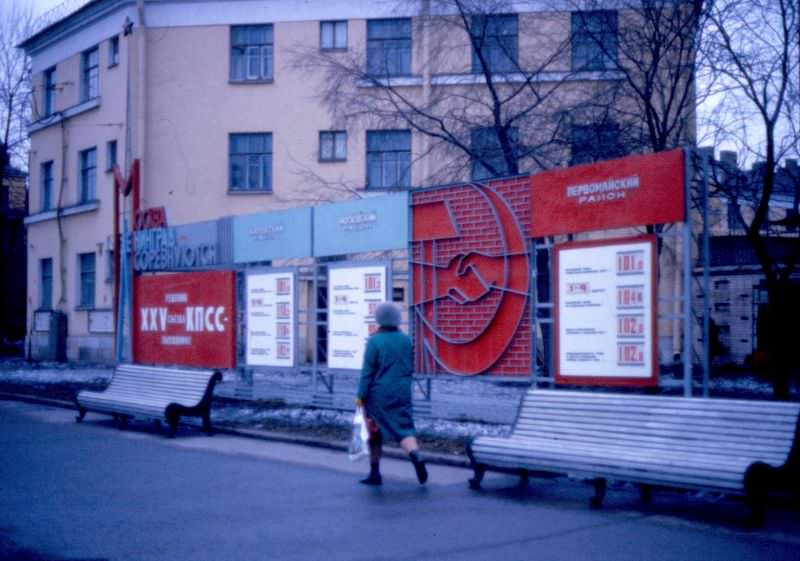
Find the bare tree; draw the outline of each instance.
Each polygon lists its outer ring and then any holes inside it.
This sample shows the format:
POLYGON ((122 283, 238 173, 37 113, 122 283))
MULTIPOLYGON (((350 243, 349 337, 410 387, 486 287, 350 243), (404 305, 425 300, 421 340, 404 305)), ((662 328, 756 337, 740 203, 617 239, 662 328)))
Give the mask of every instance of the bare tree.
POLYGON ((585 110, 619 126, 619 144, 621 152, 662 151, 691 143, 695 138, 696 105, 704 98, 705 90, 698 92, 697 81, 699 48, 706 16, 706 2, 702 0, 627 0, 615 4, 615 10, 607 11, 608 2, 590 0, 573 3, 572 27, 591 39, 594 52, 587 55, 584 62, 616 73, 620 78, 610 83, 603 93, 584 106, 585 110), (608 14, 607 23, 601 17, 604 13, 608 14))
POLYGON ((797 365, 794 330, 800 309, 800 291, 795 279, 800 253, 797 207, 800 182, 796 169, 780 168, 781 162, 796 160, 800 147, 798 128, 800 121, 800 54, 799 7, 796 0, 719 0, 711 4, 709 29, 704 42, 704 53, 714 77, 716 107, 709 117, 715 143, 732 146, 742 155, 744 163, 754 164, 752 171, 746 172, 724 165, 715 166, 714 185, 720 195, 730 202, 729 206, 753 249, 764 275, 769 300, 761 322, 763 332, 759 334, 759 346, 770 355, 775 397, 788 398, 790 373, 797 365), (776 198, 787 197, 794 202, 789 212, 775 213, 776 198))
MULTIPOLYGON (((558 33, 541 33, 535 39, 519 32, 521 23, 509 0, 426 0, 401 3, 401 13, 414 15, 407 25, 415 40, 392 39, 377 25, 368 32, 367 51, 351 47, 346 52, 298 47, 294 51, 293 64, 318 78, 322 74, 319 99, 332 115, 334 127, 354 123, 363 128, 406 128, 419 133, 424 143, 418 154, 422 159, 436 153, 436 168, 425 180, 451 181, 471 168, 474 175, 486 177, 518 174, 523 166, 549 168, 563 160, 563 147, 556 142, 563 136, 568 112, 565 100, 558 94, 569 80, 568 48, 570 36, 561 28, 558 33), (384 56, 389 48, 414 61, 412 76, 410 61, 405 69, 396 67, 397 61, 384 56), (526 44, 525 52, 519 43, 536 40, 536 45, 526 44)), ((548 13, 539 18, 546 22, 548 13)))
POLYGON ((5 176, 6 167, 11 162, 26 169, 28 145, 26 127, 30 117, 31 97, 31 72, 30 61, 17 46, 28 36, 32 26, 32 12, 18 3, 13 3, 9 6, 0 7, 0 168, 5 176))

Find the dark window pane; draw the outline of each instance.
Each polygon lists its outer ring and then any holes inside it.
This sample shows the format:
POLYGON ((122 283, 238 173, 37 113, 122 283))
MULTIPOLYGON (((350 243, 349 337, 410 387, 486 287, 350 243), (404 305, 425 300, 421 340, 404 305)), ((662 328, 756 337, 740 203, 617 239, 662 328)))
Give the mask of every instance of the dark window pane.
POLYGON ((408 187, 411 183, 410 171, 411 155, 411 131, 367 131, 367 187, 378 187, 382 188, 395 187, 408 187))
POLYGON ((272 187, 271 169, 272 165, 272 133, 244 133, 242 134, 231 134, 229 138, 230 186, 231 191, 270 191, 272 187))
MULTIPOLYGON (((495 177, 500 177, 509 175, 514 171, 510 169, 500 143, 497 131, 494 127, 482 127, 471 130, 471 144, 474 155, 471 168, 471 177, 475 182, 495 177)), ((515 161, 518 157, 518 130, 515 126, 508 130, 515 161)))
POLYGON ((79 306, 83 307, 94 307, 95 289, 95 253, 86 253, 79 256, 80 286, 79 306))
POLYGON ((587 11, 573 12, 571 18, 572 33, 571 35, 572 65, 573 70, 611 70, 617 67, 617 52, 618 30, 617 12, 609 10, 601 10, 597 11, 587 11))
POLYGON ((410 19, 387 19, 385 20, 371 20, 367 22, 367 72, 377 76, 394 76, 411 75, 411 24, 410 19))
POLYGON ((613 123, 602 123, 590 125, 573 125, 571 129, 571 157, 570 164, 573 165, 615 158, 625 154, 621 143, 619 126, 613 123))
POLYGON ((516 15, 494 15, 490 16, 473 16, 471 23, 471 32, 473 45, 472 60, 472 73, 484 72, 479 55, 483 56, 485 62, 491 72, 514 72, 518 70, 517 58, 518 54, 518 23, 516 15))

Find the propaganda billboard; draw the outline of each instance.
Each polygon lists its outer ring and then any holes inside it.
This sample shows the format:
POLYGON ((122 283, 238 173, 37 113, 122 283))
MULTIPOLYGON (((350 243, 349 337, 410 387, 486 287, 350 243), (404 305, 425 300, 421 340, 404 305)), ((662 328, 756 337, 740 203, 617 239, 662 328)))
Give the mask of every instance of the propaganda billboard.
POLYGON ((529 376, 531 367, 531 334, 528 298, 531 271, 525 234, 530 218, 527 177, 480 184, 458 185, 418 192, 412 195, 412 247, 411 270, 413 286, 412 317, 415 340, 415 368, 416 372, 466 375, 529 376))
POLYGON ((683 149, 645 155, 639 155, 543 172, 530 177, 534 218, 530 232, 533 238, 554 235, 683 221, 685 217, 685 178, 683 149))
POLYGON ((387 299, 388 269, 385 265, 361 265, 337 266, 329 267, 328 280, 328 368, 359 370, 363 367, 363 355, 368 337, 377 330, 378 326, 375 320, 375 307, 387 299))
POLYGON ((180 365, 211 368, 235 368, 235 345, 236 323, 235 300, 235 273, 231 271, 213 271, 142 276, 136 277, 134 283, 135 297, 134 324, 134 362, 148 364, 180 365))
POLYGON ((555 306, 555 330, 556 382, 560 384, 649 386, 657 384, 656 317, 656 266, 655 235, 634 238, 561 244, 554 247, 554 266, 556 291, 555 306))
POLYGON ((295 365, 295 325, 296 293, 295 272, 290 270, 247 273, 246 279, 245 293, 246 309, 246 324, 245 363, 250 366, 291 367, 295 365))

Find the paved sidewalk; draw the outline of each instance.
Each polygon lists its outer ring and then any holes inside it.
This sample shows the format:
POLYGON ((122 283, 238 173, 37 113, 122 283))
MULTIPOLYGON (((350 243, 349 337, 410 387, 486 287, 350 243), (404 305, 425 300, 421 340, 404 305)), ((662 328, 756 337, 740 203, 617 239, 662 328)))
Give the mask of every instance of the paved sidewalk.
POLYGON ((800 549, 800 526, 797 515, 779 504, 769 512, 767 526, 755 532, 742 529, 745 505, 719 497, 658 493, 650 509, 640 508, 634 488, 615 487, 602 511, 588 509, 589 486, 577 481, 533 478, 527 487, 519 488, 514 477, 490 473, 483 492, 473 492, 466 486, 467 469, 432 464, 430 484, 419 487, 408 461, 385 460, 383 488, 367 488, 357 483, 366 465, 350 462, 342 451, 222 434, 209 438, 185 426, 176 439, 167 439, 149 423, 120 432, 107 417, 93 416, 76 426, 73 410, 9 400, 0 401, 0 448, 6 453, 0 469, 0 556, 3 561, 175 561, 262 560, 423 561, 569 560, 582 561, 766 561, 795 560, 800 549))

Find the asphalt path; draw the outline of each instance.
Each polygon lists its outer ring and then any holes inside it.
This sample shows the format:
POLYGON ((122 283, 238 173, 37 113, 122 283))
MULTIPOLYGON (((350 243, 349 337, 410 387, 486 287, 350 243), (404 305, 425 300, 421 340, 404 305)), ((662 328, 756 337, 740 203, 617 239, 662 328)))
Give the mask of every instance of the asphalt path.
POLYGON ((221 434, 209 438, 192 428, 183 428, 175 439, 168 439, 151 424, 137 422, 126 431, 117 430, 107 417, 89 414, 84 422, 76 425, 73 411, 29 403, 0 400, 0 559, 20 561, 107 561, 392 560, 449 561, 490 560, 759 560, 800 559, 800 518, 780 502, 770 511, 766 528, 750 532, 740 526, 747 513, 742 504, 719 497, 659 492, 647 512, 639 506, 634 488, 613 486, 602 511, 587 509, 590 487, 576 481, 533 479, 526 488, 518 488, 514 477, 494 474, 487 476, 483 492, 469 490, 467 469, 432 465, 429 485, 417 485, 410 463, 387 458, 384 463, 384 486, 374 489, 356 483, 367 465, 349 462, 342 452, 221 434))

